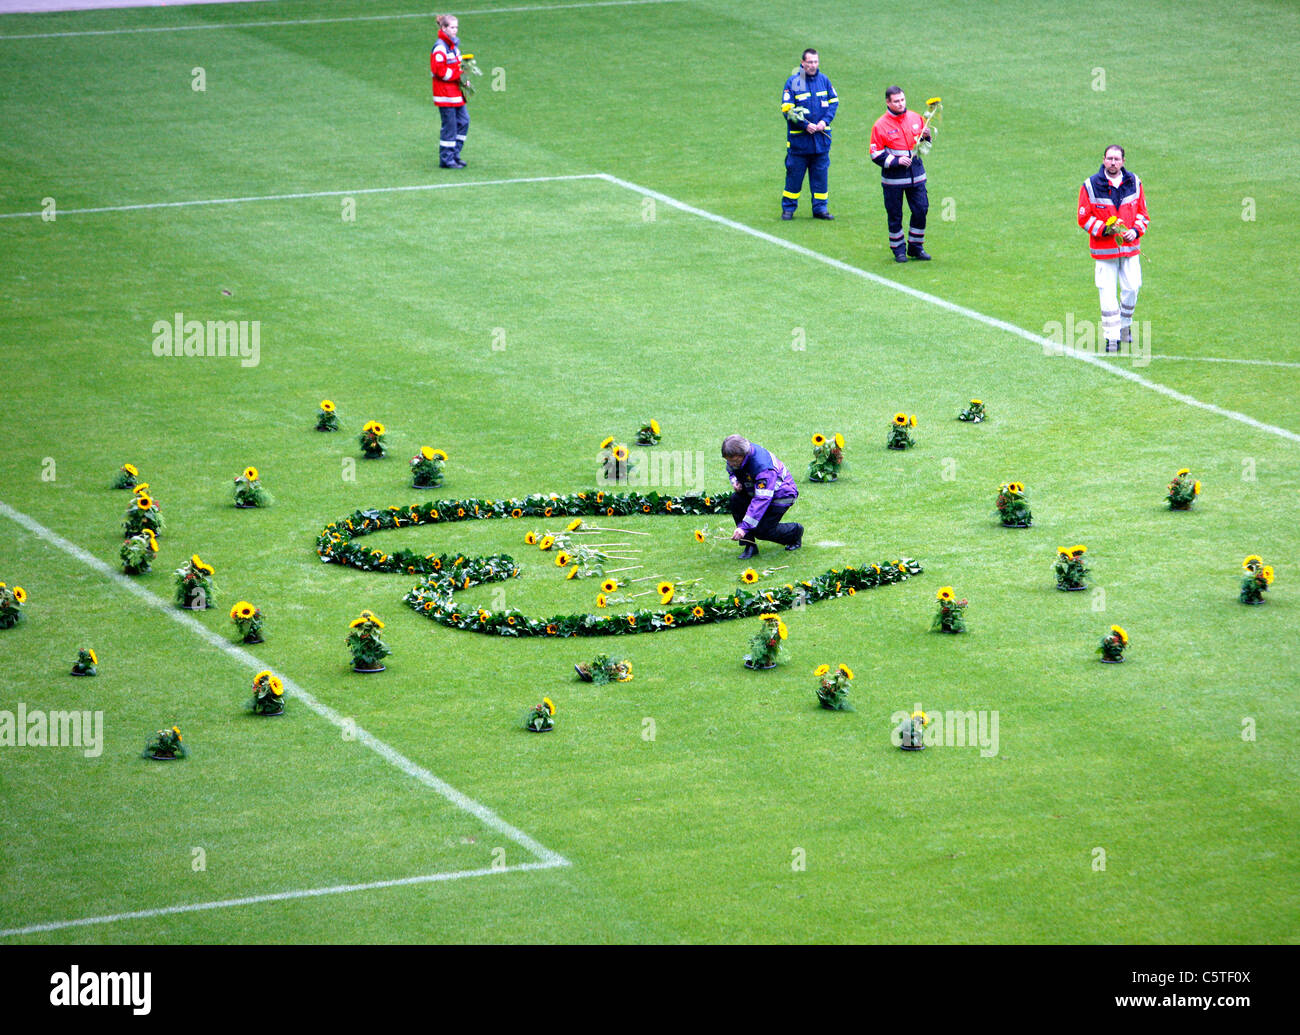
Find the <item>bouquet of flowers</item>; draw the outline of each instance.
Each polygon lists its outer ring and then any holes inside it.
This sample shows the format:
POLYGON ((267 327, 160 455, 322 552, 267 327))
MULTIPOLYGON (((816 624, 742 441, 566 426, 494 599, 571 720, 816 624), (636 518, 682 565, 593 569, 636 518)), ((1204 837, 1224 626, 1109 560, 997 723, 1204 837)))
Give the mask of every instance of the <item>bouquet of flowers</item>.
POLYGON ((339 422, 334 402, 327 400, 321 400, 315 430, 325 432, 334 432, 340 430, 339 422))
POLYGON ((424 446, 417 455, 411 458, 410 463, 414 488, 431 488, 440 486, 443 482, 443 474, 448 455, 442 450, 424 446))
POLYGON ((987 419, 985 407, 982 401, 978 399, 972 399, 967 409, 965 409, 959 414, 957 419, 961 421, 975 423, 982 422, 987 419))
POLYGON ((638 429, 637 443, 641 445, 656 445, 660 441, 661 435, 660 426, 656 420, 652 419, 638 429))
POLYGON ((818 433, 812 436, 813 458, 808 467, 807 478, 813 482, 837 481, 839 471, 843 461, 844 438, 840 433, 836 433, 830 441, 823 435, 818 433))
POLYGON ((1032 523, 1032 514, 1028 503, 1024 484, 1012 481, 1001 485, 995 503, 1003 527, 1030 527, 1032 523))
POLYGON ((1085 564, 1083 558, 1087 551, 1087 546, 1077 545, 1069 548, 1058 546, 1057 557, 1054 567, 1057 583, 1057 589, 1063 591, 1074 591, 1086 588, 1086 577, 1091 571, 1085 564))
POLYGON ((552 701, 546 696, 541 703, 534 706, 525 717, 525 728, 532 732, 542 733, 551 731, 554 727, 553 717, 555 713, 555 707, 552 701))
POLYGON ((633 679, 632 664, 628 659, 612 660, 606 653, 600 653, 591 662, 575 664, 575 669, 582 680, 602 685, 612 682, 625 682, 633 679))
POLYGON ((117 489, 135 489, 139 475, 138 469, 130 463, 125 463, 116 473, 110 488, 117 489))
POLYGON ((1129 643, 1129 637, 1124 629, 1116 625, 1112 625, 1108 634, 1101 640, 1096 652, 1100 655, 1102 663, 1120 663, 1124 661, 1123 654, 1129 643))
POLYGON ((1169 485, 1166 498, 1171 510, 1188 510, 1201 492, 1201 481, 1191 479, 1189 469, 1184 469, 1179 470, 1169 485))
POLYGON ((156 760, 173 760, 188 757, 188 751, 183 744, 183 739, 178 726, 174 725, 169 728, 157 731, 148 742, 143 753, 143 757, 156 760))
POLYGON ((363 449, 364 457, 368 459, 382 458, 386 452, 383 440, 386 432, 384 424, 374 421, 368 421, 364 426, 359 438, 359 443, 363 449))
POLYGON ((236 507, 249 508, 268 506, 274 501, 272 495, 260 485, 258 469, 250 465, 238 476, 234 480, 234 501, 236 507))
POLYGON ((924 736, 925 727, 929 725, 932 720, 922 709, 914 712, 909 717, 904 719, 896 729, 895 733, 900 749, 913 751, 925 749, 924 736))
POLYGON ((786 651, 784 645, 788 635, 788 629, 777 613, 763 613, 759 617, 762 624, 759 631, 755 633, 750 642, 750 652, 743 657, 745 668, 766 670, 775 668, 778 662, 785 660, 786 651))
POLYGON ((94 650, 90 648, 78 649, 77 659, 71 670, 71 674, 75 676, 97 676, 97 656, 94 650))
POLYGON ((164 523, 159 510, 159 502, 147 493, 147 483, 141 483, 136 489, 131 502, 125 514, 123 524, 124 533, 128 537, 135 535, 147 529, 161 535, 164 523))
POLYGON ((1111 235, 1122 238, 1125 233, 1129 230, 1125 223, 1116 216, 1112 215, 1105 220, 1105 225, 1103 229, 1103 235, 1111 235))
POLYGON ((1256 605, 1264 602, 1263 595, 1270 587, 1274 579, 1274 571, 1271 565, 1265 565, 1258 555, 1250 555, 1243 560, 1243 569, 1247 572, 1242 580, 1239 600, 1244 604, 1256 605))
POLYGON ((466 97, 474 96, 476 92, 476 86, 468 76, 472 75, 481 77, 483 74, 478 65, 474 54, 468 53, 461 56, 461 73, 459 82, 466 97))
POLYGON ((8 629, 18 624, 23 617, 21 609, 27 601, 26 591, 20 586, 8 587, 4 582, 0 582, 0 629, 8 629))
POLYGON ((263 642, 262 630, 263 626, 263 618, 261 610, 250 602, 241 600, 234 605, 230 612, 230 618, 237 628, 242 643, 254 644, 263 642))
POLYGON ((910 433, 910 429, 915 428, 917 424, 916 416, 898 412, 894 416, 889 428, 887 439, 887 448, 901 450, 909 448, 915 444, 915 440, 910 433))
POLYGON ((360 672, 374 672, 383 671, 382 659, 391 653, 389 648, 384 644, 379 634, 386 626, 368 609, 362 611, 359 617, 350 623, 350 632, 346 641, 352 654, 354 670, 360 672))
POLYGON ((253 714, 269 716, 284 714, 284 688, 282 680, 266 669, 256 675, 253 682, 254 695, 248 705, 253 714))
POLYGON ((936 631, 955 634, 967 631, 964 619, 964 611, 968 604, 966 599, 957 600, 951 586, 940 587, 936 594, 938 609, 932 622, 931 631, 936 631))
POLYGON ((822 707, 831 710, 841 710, 850 711, 855 710, 847 699, 850 683, 854 676, 851 670, 845 665, 841 664, 833 671, 825 663, 815 669, 813 673, 818 679, 817 697, 822 707))
POLYGON ((151 571, 151 564, 158 551, 158 545, 154 531, 150 527, 125 539, 119 553, 124 572, 128 574, 143 574, 151 571))
POLYGON ((201 561, 198 555, 194 554, 185 565, 175 571, 176 579, 176 603, 182 608, 192 610, 212 609, 213 580, 214 568, 201 561))

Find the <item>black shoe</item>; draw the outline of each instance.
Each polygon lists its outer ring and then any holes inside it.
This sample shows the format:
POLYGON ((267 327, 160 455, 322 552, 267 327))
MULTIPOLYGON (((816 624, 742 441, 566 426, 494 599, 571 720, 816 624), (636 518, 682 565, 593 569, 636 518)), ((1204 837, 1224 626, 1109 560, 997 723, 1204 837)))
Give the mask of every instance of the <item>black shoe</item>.
POLYGON ((813 216, 815 219, 828 220, 833 220, 834 216, 828 211, 822 211, 820 212, 814 211, 813 216))
POLYGON ((910 258, 920 261, 929 261, 933 258, 920 246, 915 246, 907 248, 907 253, 910 258))
POLYGON ((739 556, 739 560, 746 560, 750 559, 758 554, 757 546, 751 543, 746 545, 739 556))
POLYGON ((897 248, 893 250, 894 260, 899 263, 904 263, 908 261, 908 256, 903 248, 897 248))
POLYGON ((1108 340, 1105 343, 1105 353, 1120 353, 1120 342, 1108 340))
POLYGON ((795 542, 785 547, 786 551, 792 551, 800 549, 802 545, 802 541, 804 533, 804 527, 799 525, 798 535, 795 542))
POLYGON ((781 214, 781 220, 793 220, 794 213, 790 211, 783 210, 781 214))

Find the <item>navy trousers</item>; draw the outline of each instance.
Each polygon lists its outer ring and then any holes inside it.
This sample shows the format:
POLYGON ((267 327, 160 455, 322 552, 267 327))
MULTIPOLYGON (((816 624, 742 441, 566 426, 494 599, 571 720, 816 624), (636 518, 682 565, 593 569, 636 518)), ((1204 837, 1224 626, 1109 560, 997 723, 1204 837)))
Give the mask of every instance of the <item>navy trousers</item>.
POLYGON ((465 141, 470 121, 466 105, 455 107, 441 107, 440 162, 445 167, 458 158, 465 141))
POLYGON ((884 203, 887 214, 890 248, 896 250, 904 246, 904 236, 902 222, 902 207, 905 194, 910 212, 909 229, 905 242, 909 248, 920 248, 924 242, 928 208, 928 199, 926 183, 922 183, 903 187, 883 185, 884 203))
MULTIPOLYGON (((781 522, 787 510, 797 501, 793 499, 774 499, 769 505, 757 527, 752 530, 750 538, 755 541, 761 539, 784 545, 790 545, 798 539, 801 529, 799 523, 781 522)), ((736 524, 739 525, 752 501, 752 496, 742 492, 734 492, 729 502, 731 513, 736 524)))
POLYGON ((830 156, 829 151, 821 153, 800 153, 789 149, 786 156, 786 182, 782 200, 782 210, 792 213, 796 210, 806 174, 809 181, 813 211, 820 213, 828 210, 828 173, 830 156))

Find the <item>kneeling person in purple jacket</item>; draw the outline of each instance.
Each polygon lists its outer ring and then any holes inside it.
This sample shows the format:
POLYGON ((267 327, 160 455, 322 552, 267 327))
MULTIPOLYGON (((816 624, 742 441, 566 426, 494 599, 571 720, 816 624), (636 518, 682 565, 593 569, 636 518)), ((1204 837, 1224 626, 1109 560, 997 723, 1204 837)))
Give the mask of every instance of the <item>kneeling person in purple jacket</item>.
POLYGON ((782 518, 799 495, 793 478, 783 463, 761 446, 751 443, 741 436, 733 434, 724 439, 721 450, 734 491, 730 501, 730 509, 737 526, 732 538, 745 544, 739 559, 746 560, 758 554, 756 540, 761 539, 784 545, 787 550, 800 549, 805 528, 799 523, 782 522, 782 518))

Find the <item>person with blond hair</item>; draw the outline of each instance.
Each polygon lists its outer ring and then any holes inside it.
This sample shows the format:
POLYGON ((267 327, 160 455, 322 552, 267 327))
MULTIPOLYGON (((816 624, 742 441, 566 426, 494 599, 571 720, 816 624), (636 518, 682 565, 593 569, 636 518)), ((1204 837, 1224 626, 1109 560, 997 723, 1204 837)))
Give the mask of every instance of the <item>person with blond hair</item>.
POLYGON ((435 18, 439 29, 437 39, 431 51, 431 69, 433 98, 441 116, 441 130, 439 143, 440 163, 441 168, 466 168, 468 163, 459 157, 468 133, 469 119, 462 79, 462 59, 459 47, 458 19, 455 15, 443 14, 435 18))

